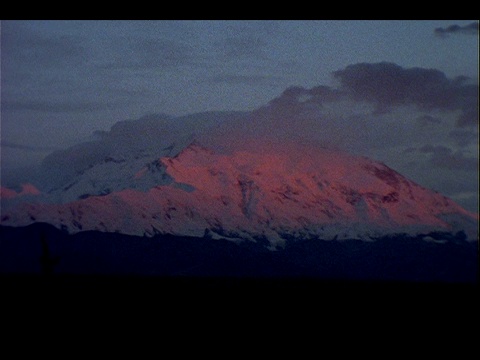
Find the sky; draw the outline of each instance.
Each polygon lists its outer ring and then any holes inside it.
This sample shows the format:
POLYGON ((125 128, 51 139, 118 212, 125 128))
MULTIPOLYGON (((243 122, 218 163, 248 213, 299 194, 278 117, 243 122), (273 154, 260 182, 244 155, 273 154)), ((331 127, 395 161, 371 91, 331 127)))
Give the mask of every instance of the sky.
POLYGON ((185 116, 212 111, 238 111, 250 113, 249 120, 214 128, 214 132, 229 137, 252 136, 316 141, 381 161, 420 184, 447 195, 471 211, 478 212, 478 20, 396 20, 294 21, 280 20, 258 21, 171 20, 155 21, 29 21, 0 21, 1 55, 1 185, 14 186, 16 182, 26 181, 47 156, 63 156, 58 151, 96 138, 96 134, 115 134, 113 126, 122 121, 128 134, 134 137, 142 137, 137 120, 153 114, 164 114, 174 121, 181 121, 185 116))

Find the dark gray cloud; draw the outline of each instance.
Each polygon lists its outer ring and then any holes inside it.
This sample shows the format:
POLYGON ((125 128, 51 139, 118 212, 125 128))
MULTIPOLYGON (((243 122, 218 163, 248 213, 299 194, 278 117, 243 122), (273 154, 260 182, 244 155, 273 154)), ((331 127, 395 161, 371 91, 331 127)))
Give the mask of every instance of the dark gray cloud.
POLYGON ((292 122, 299 116, 300 116, 305 109, 305 105, 301 101, 302 98, 309 97, 309 90, 303 87, 293 86, 288 88, 278 97, 273 99, 265 106, 258 109, 255 113, 260 119, 264 118, 281 119, 282 116, 291 119, 292 122))
POLYGON ((32 111, 39 112, 62 113, 81 113, 95 111, 104 109, 109 105, 103 102, 79 101, 66 102, 68 101, 59 102, 26 100, 20 100, 16 101, 2 101, 2 111, 32 111))
MULTIPOLYGON (((2 62, 1 66, 2 80, 1 92, 2 100, 2 111, 32 111, 62 113, 69 112, 82 112, 97 109, 100 105, 96 103, 96 98, 87 103, 81 100, 90 97, 91 85, 94 80, 90 65, 91 53, 88 47, 88 40, 85 36, 67 31, 60 33, 51 33, 43 26, 35 26, 36 22, 22 21, 2 21, 1 42, 2 62)), ((8 122, 7 118, 3 119, 8 122)))
POLYGON ((59 149, 58 147, 42 146, 36 146, 20 144, 10 142, 6 141, 2 141, 0 144, 1 149, 2 148, 7 148, 23 150, 35 152, 47 152, 54 151, 59 149))
POLYGON ((219 56, 224 60, 232 60, 257 59, 264 60, 269 59, 267 48, 272 41, 282 33, 279 21, 227 21, 223 32, 225 37, 213 42, 214 49, 217 57, 219 56))
POLYGON ((320 103, 319 104, 326 102, 331 102, 340 100, 345 98, 345 94, 343 91, 326 86, 317 86, 310 89, 309 93, 308 95, 312 96, 306 102, 320 103))
POLYGON ((406 105, 415 105, 423 110, 430 110, 437 109, 447 111, 460 110, 460 115, 457 120, 457 127, 478 125, 478 84, 469 84, 466 77, 450 79, 442 72, 436 69, 410 68, 406 69, 394 63, 382 62, 380 63, 360 63, 348 66, 344 69, 333 72, 334 78, 340 81, 341 89, 358 101, 365 101, 374 103, 381 112, 387 111, 395 106, 406 105))
MULTIPOLYGON (((460 127, 469 126, 473 126, 478 125, 479 121, 478 100, 477 98, 477 102, 477 103, 473 104, 473 102, 470 106, 463 109, 461 115, 458 117, 457 124, 460 127)), ((477 96, 478 98, 478 87, 477 89, 477 96)))
POLYGON ((441 124, 441 119, 434 117, 430 115, 423 115, 417 118, 417 122, 422 126, 426 126, 434 124, 441 124))
POLYGON ((451 170, 457 170, 474 171, 478 172, 478 159, 470 157, 465 156, 463 151, 459 150, 455 151, 455 152, 451 149, 442 145, 432 145, 428 144, 418 149, 420 152, 425 153, 431 154, 429 161, 432 165, 436 167, 443 168, 451 170))
MULTIPOLYGON (((409 147, 405 149, 401 152, 405 154, 416 152, 417 152, 417 148, 415 147, 409 147)), ((414 163, 415 162, 411 162, 412 166, 414 163)))
POLYGON ((225 74, 221 74, 213 76, 209 79, 210 82, 215 83, 240 84, 255 85, 268 84, 272 84, 276 82, 282 78, 276 76, 258 75, 247 75, 225 74))
POLYGON ((459 34, 474 35, 478 35, 479 31, 479 23, 477 22, 473 22, 469 24, 464 26, 456 25, 458 24, 451 25, 445 28, 439 27, 434 30, 434 34, 440 37, 444 38, 451 34, 459 34))
POLYGON ((181 42, 167 39, 156 38, 140 39, 133 38, 131 39, 120 39, 114 44, 116 57, 105 63, 99 65, 99 68, 108 69, 120 69, 143 70, 169 68, 185 65, 193 65, 196 61, 193 53, 193 49, 181 42))
POLYGON ((467 147, 468 146, 476 142, 478 145, 479 139, 479 133, 474 131, 469 131, 461 129, 454 129, 448 134, 449 138, 453 140, 456 145, 461 148, 467 147))
POLYGON ((278 97, 269 102, 269 106, 282 108, 296 106, 303 106, 306 104, 313 104, 320 105, 326 102, 338 101, 342 99, 346 96, 342 91, 326 86, 317 86, 310 89, 297 86, 293 86, 288 88, 278 97))
POLYGON ((327 102, 331 102, 340 100, 344 98, 343 92, 326 86, 317 86, 310 89, 298 86, 292 86, 288 88, 279 96, 270 101, 267 105, 262 107, 255 111, 253 115, 260 119, 289 119, 293 122, 305 117, 318 117, 317 111, 322 108, 323 104, 327 102))
POLYGON ((229 60, 234 60, 253 57, 256 58, 265 58, 264 50, 267 45, 267 43, 264 39, 259 36, 256 36, 252 34, 244 34, 246 35, 225 38, 224 40, 215 43, 218 52, 223 55, 223 57, 229 60))
POLYGON ((2 53, 6 53, 10 55, 5 59, 13 59, 14 63, 2 64, 2 67, 6 65, 14 69, 22 68, 26 64, 30 70, 50 68, 66 67, 75 66, 88 60, 88 55, 86 50, 82 44, 83 40, 81 37, 72 35, 63 35, 49 36, 39 32, 35 32, 25 27, 22 22, 18 22, 2 21, 1 44, 2 53))

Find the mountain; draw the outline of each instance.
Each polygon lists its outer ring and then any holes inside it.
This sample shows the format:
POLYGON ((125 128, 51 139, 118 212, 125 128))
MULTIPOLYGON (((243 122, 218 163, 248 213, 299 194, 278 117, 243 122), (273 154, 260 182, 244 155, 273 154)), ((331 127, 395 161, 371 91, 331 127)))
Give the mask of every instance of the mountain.
POLYGON ((427 241, 438 242, 445 241, 431 234, 445 233, 475 242, 478 238, 478 215, 470 213, 451 200, 440 194, 422 187, 383 164, 364 157, 355 156, 339 151, 306 144, 245 141, 242 148, 232 149, 205 147, 196 141, 181 150, 175 143, 160 149, 158 158, 135 156, 135 153, 124 154, 122 158, 107 157, 78 169, 77 173, 34 201, 10 204, 2 198, 1 226, 24 226, 38 222, 45 222, 71 233, 94 231, 151 237, 160 234, 230 240, 237 243, 246 240, 264 244, 271 250, 285 248, 290 240, 302 241, 312 239, 334 240, 355 239, 369 241, 387 236, 403 234, 420 237, 427 241))

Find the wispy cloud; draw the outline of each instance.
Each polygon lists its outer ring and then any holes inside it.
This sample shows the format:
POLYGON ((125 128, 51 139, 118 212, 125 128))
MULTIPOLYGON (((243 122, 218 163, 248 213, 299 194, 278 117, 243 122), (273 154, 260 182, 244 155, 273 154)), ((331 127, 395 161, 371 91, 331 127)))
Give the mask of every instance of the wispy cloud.
POLYGON ((418 123, 422 126, 426 126, 433 125, 441 124, 441 119, 438 118, 430 115, 422 115, 417 118, 418 123))
POLYGON ((434 34, 442 38, 444 38, 451 34, 478 35, 479 31, 479 23, 477 22, 473 22, 467 25, 463 26, 462 26, 455 24, 444 28, 440 27, 439 27, 434 30, 434 34))
POLYGON ((463 151, 458 150, 454 151, 446 146, 440 145, 432 146, 434 145, 426 145, 417 150, 423 153, 431 154, 430 163, 436 167, 457 170, 474 171, 478 171, 478 159, 473 158, 465 156, 463 151))
POLYGON ((46 152, 58 150, 60 149, 58 147, 42 146, 36 146, 21 144, 14 143, 6 141, 2 141, 0 144, 0 147, 5 148, 17 149, 35 152, 46 152))
POLYGON ((252 34, 244 34, 246 35, 232 37, 228 37, 220 41, 216 42, 216 46, 218 51, 222 56, 228 60, 232 60, 248 58, 254 57, 255 58, 261 58, 265 57, 264 51, 267 43, 264 39, 259 36, 256 36, 252 34))
POLYGON ((254 85, 267 84, 271 84, 281 79, 281 78, 277 76, 259 75, 247 75, 225 74, 221 74, 213 76, 209 79, 210 82, 215 83, 240 84, 254 85))
POLYGON ((2 102, 2 111, 31 111, 42 112, 65 113, 81 113, 95 111, 105 109, 108 105, 104 103, 98 102, 83 101, 67 102, 38 101, 28 100, 24 101, 21 100, 17 101, 6 101, 2 102))
POLYGON ((105 63, 97 65, 99 68, 116 70, 121 69, 142 70, 172 68, 184 65, 190 65, 195 63, 194 56, 190 47, 179 41, 158 38, 158 39, 153 38, 141 39, 132 38, 127 40, 118 41, 113 45, 115 48, 115 54, 121 54, 105 63))
POLYGON ((316 86, 309 89, 297 86, 293 86, 288 88, 278 97, 270 101, 267 107, 261 108, 260 111, 269 110, 284 112, 283 111, 300 113, 304 109, 312 105, 319 106, 327 102, 337 101, 345 98, 345 94, 343 91, 327 86, 316 86))
POLYGON ((478 131, 471 131, 460 129, 453 129, 449 134, 449 138, 453 140, 454 142, 458 147, 463 148, 469 146, 469 145, 479 141, 479 136, 478 131))
POLYGON ((2 51, 9 54, 8 59, 15 59, 15 64, 6 64, 16 68, 26 66, 33 70, 33 67, 40 68, 45 68, 72 67, 85 62, 88 56, 86 50, 82 44, 82 37, 71 35, 52 36, 29 29, 21 22, 2 21, 2 36, 1 41, 2 51))

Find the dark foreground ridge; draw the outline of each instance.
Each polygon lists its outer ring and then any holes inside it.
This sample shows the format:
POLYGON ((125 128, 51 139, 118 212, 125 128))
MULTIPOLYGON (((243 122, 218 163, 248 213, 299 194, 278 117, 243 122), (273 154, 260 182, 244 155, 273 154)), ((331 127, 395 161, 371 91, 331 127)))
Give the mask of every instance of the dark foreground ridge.
POLYGON ((438 242, 403 236, 396 236, 369 242, 355 240, 339 241, 308 240, 304 241, 288 241, 285 250, 269 251, 260 240, 257 244, 248 241, 238 244, 229 241, 167 235, 158 235, 152 238, 148 238, 92 231, 82 232, 71 235, 46 224, 34 224, 26 227, 17 228, 0 226, 0 274, 6 275, 81 276, 99 276, 161 278, 261 279, 278 280, 287 279, 325 281, 370 282, 472 284, 478 283, 478 244, 464 241, 461 235, 431 234, 438 242))
POLYGON ((272 252, 259 245, 248 243, 240 245, 231 242, 201 238, 176 237, 167 235, 145 238, 109 233, 87 232, 70 235, 46 224, 35 224, 24 228, 0 227, 0 302, 4 309, 17 309, 12 314, 67 314, 84 309, 102 313, 106 311, 114 314, 145 309, 162 314, 200 314, 232 317, 237 311, 257 313, 283 314, 287 311, 296 319, 299 315, 309 318, 314 314, 320 318, 330 317, 336 322, 337 316, 359 318, 370 321, 372 317, 395 316, 397 320, 429 318, 441 323, 446 316, 456 321, 471 318, 478 303, 478 244, 468 243, 454 236, 443 244, 414 239, 384 238, 375 242, 349 241, 302 241, 289 244, 285 250, 272 252))

